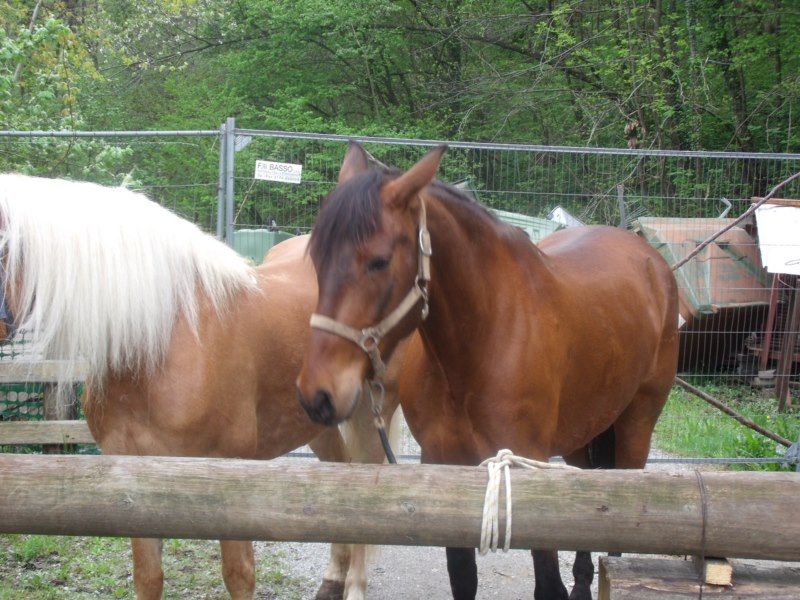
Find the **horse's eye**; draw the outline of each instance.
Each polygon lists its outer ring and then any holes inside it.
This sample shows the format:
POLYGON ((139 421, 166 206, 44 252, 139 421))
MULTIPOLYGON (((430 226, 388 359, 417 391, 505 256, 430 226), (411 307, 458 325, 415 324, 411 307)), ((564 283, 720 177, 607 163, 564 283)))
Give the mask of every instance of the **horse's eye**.
POLYGON ((388 258, 382 257, 376 257, 369 260, 367 264, 367 269, 368 273, 378 273, 385 270, 389 266, 390 262, 388 258))

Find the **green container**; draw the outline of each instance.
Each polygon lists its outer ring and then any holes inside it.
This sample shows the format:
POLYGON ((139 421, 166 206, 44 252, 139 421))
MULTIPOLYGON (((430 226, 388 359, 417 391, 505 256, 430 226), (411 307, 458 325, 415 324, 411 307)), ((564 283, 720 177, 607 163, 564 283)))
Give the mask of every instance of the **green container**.
POLYGON ((234 232, 233 237, 233 248, 241 254, 250 258, 255 263, 260 265, 267 251, 273 246, 294 236, 288 232, 280 231, 274 231, 266 229, 241 229, 234 232))
POLYGON ((528 235, 532 242, 537 243, 550 234, 565 227, 557 222, 541 218, 494 209, 490 209, 495 215, 508 224, 516 226, 523 230, 528 235))

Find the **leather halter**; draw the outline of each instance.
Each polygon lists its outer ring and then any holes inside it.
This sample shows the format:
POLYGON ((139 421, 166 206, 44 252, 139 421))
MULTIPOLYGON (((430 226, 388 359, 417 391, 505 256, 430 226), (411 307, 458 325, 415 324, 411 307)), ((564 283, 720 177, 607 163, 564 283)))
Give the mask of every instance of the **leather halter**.
POLYGON ((367 354, 372 364, 373 374, 369 381, 372 386, 382 387, 382 380, 387 368, 380 355, 379 344, 388 332, 392 330, 409 312, 419 300, 424 300, 421 315, 423 320, 427 317, 429 309, 428 302, 428 284, 430 280, 430 259, 432 252, 430 234, 427 228, 426 212, 424 200, 420 196, 420 212, 418 230, 418 247, 419 251, 418 272, 415 278, 414 285, 397 307, 375 326, 365 328, 360 330, 349 326, 327 316, 316 313, 312 314, 310 321, 311 327, 339 335, 353 342, 367 354))

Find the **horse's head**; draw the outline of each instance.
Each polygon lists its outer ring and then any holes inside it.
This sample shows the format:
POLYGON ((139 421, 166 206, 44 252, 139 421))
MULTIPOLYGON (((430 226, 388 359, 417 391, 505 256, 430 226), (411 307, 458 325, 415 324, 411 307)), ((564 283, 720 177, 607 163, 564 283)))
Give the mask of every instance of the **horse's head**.
POLYGON ((419 325, 427 312, 427 286, 430 243, 425 223, 425 208, 419 193, 432 181, 445 147, 434 149, 406 172, 368 169, 368 154, 357 143, 350 143, 341 168, 338 185, 323 203, 310 242, 309 251, 317 272, 319 297, 316 314, 312 316, 310 341, 297 383, 299 400, 312 419, 325 424, 335 424, 348 418, 358 402, 364 381, 380 382, 385 364, 398 343, 419 325))

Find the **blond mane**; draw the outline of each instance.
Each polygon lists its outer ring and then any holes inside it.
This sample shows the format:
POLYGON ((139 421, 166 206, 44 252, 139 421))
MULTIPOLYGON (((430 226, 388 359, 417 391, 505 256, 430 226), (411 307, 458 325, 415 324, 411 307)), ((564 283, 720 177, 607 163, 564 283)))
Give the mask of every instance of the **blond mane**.
POLYGON ((195 332, 198 321, 198 294, 204 295, 219 312, 239 290, 255 289, 252 265, 230 248, 140 193, 88 183, 6 174, 0 176, 0 256, 3 260, 6 289, 18 328, 30 333, 42 358, 87 364, 91 378, 101 381, 110 372, 152 373, 165 358, 176 319, 183 314, 195 332))

